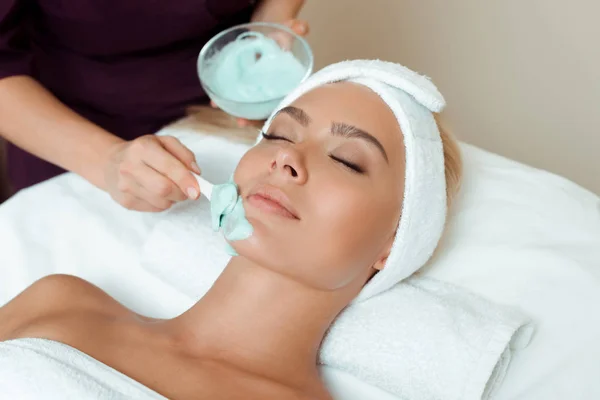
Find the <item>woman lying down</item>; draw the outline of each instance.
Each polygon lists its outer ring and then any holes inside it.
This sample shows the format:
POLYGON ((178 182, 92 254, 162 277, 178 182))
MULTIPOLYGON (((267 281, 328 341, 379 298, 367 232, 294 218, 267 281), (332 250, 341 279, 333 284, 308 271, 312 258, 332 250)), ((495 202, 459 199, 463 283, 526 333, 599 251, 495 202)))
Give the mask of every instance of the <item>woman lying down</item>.
MULTIPOLYGON (((421 267, 433 253, 444 227, 447 206, 457 189, 461 167, 457 144, 437 127, 432 112, 442 109, 444 100, 430 81, 398 65, 376 61, 350 61, 330 66, 315 74, 286 98, 265 126, 261 140, 246 153, 235 170, 234 179, 253 233, 249 238, 230 243, 237 252, 208 293, 187 311, 174 319, 154 319, 135 314, 95 286, 78 278, 58 275, 41 278, 0 310, 0 339, 22 349, 55 346, 67 349, 70 361, 108 377, 98 390, 102 398, 239 399, 331 399, 317 371, 317 355, 322 338, 338 314, 352 301, 362 301, 383 292, 421 267)), ((13 378, 22 382, 19 398, 27 398, 28 393, 58 393, 64 389, 64 398, 76 398, 77 394, 61 386, 61 378, 43 380, 48 387, 40 388, 32 376, 48 376, 54 369, 42 363, 38 371, 30 364, 28 376, 13 378)), ((8 364, 19 365, 19 351, 13 351, 8 364)), ((8 389, 0 387, 3 397, 8 389)))

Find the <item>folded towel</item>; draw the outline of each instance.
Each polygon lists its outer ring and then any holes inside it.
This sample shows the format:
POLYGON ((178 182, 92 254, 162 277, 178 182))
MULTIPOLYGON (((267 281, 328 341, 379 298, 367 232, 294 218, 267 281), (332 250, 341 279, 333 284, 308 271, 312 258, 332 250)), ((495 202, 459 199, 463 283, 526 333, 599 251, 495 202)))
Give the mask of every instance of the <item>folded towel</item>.
MULTIPOLYGON (((502 381, 510 360, 511 351, 526 346, 531 335, 531 327, 527 318, 511 308, 497 305, 457 287, 429 279, 413 277, 370 299, 352 304, 344 310, 331 327, 322 345, 320 356, 320 363, 350 373, 365 382, 382 388, 403 398, 426 400, 432 399, 463 400, 489 398, 502 381)), ((186 202, 165 213, 164 219, 155 226, 143 248, 141 263, 143 267, 191 298, 198 299, 206 293, 225 267, 230 257, 225 252, 222 238, 210 230, 209 203, 205 201, 186 202)))
POLYGON ((520 312, 496 305, 463 289, 432 279, 413 277, 378 296, 364 302, 354 303, 340 315, 330 329, 321 347, 320 363, 343 370, 371 384, 387 390, 404 399, 432 400, 437 399, 451 400, 490 399, 502 382, 510 362, 512 352, 527 346, 533 333, 532 326, 520 312))
POLYGON ((166 400, 166 398, 134 380, 87 355, 65 344, 45 339, 17 339, 0 343, 0 397, 4 399, 25 400, 58 400, 113 399, 166 400))

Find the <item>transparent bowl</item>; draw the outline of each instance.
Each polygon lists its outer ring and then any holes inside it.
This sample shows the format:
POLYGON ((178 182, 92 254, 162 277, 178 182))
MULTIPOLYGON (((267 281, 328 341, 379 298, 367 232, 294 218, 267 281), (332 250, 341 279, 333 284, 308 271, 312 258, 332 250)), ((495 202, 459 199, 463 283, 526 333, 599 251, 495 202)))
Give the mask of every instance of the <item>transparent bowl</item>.
MULTIPOLYGON (((211 88, 210 83, 205 78, 208 62, 228 44, 236 40, 241 35, 246 35, 250 32, 257 32, 275 39, 280 46, 285 45, 286 49, 291 52, 305 69, 305 73, 300 83, 307 79, 312 72, 314 59, 312 51, 306 40, 285 26, 279 24, 255 22, 235 26, 219 33, 206 43, 200 52, 197 63, 197 69, 201 84, 205 92, 217 106, 229 114, 251 120, 264 120, 274 111, 284 96, 258 101, 241 101, 224 97, 211 88)), ((249 39, 244 38, 239 40, 252 40, 251 36, 249 39)), ((272 77, 277 80, 277 75, 272 77)))

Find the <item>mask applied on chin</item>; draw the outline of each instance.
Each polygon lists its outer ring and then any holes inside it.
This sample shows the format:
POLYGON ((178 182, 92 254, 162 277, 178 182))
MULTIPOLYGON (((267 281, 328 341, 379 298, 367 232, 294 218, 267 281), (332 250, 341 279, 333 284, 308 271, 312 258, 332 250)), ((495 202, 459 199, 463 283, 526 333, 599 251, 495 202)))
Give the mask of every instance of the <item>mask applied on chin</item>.
MULTIPOLYGON (((241 196, 238 193, 238 188, 232 178, 227 182, 223 184, 214 185, 195 174, 195 176, 201 188, 201 193, 210 200, 212 227, 214 231, 221 231, 223 235, 228 242, 247 239, 253 234, 253 227, 246 218, 241 196)), ((238 255, 231 245, 227 244, 226 250, 229 254, 234 256, 238 255)))

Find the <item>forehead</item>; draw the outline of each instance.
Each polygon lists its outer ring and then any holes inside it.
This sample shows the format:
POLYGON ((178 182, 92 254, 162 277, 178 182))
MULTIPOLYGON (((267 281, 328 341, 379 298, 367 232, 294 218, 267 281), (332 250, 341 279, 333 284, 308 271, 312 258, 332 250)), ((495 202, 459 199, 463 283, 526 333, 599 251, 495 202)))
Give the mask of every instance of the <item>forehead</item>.
POLYGON ((303 109, 307 113, 313 124, 329 127, 334 122, 352 125, 369 133, 380 141, 391 159, 396 158, 403 162, 403 145, 402 134, 396 118, 392 111, 378 95, 366 86, 351 82, 340 82, 321 86, 303 95, 290 105, 303 109))

